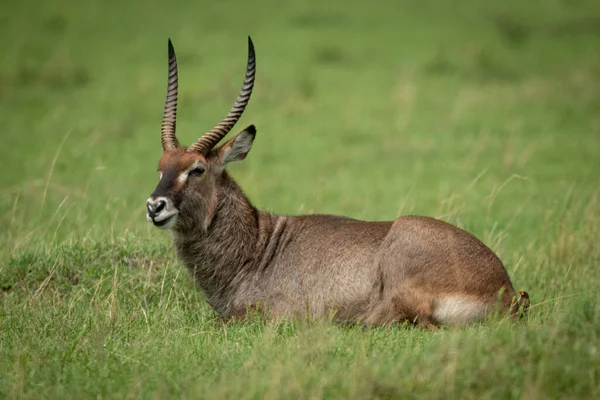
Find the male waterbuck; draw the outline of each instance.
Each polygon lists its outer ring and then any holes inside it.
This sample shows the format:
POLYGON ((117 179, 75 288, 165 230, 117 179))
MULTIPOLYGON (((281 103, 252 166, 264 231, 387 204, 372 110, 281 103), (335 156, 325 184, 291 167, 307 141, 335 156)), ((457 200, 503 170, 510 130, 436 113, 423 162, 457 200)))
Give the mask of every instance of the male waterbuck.
POLYGON ((147 219, 157 227, 171 230, 178 255, 205 294, 211 306, 224 318, 243 318, 249 308, 272 317, 306 314, 371 325, 405 321, 428 327, 480 320, 498 306, 505 312, 515 315, 519 308, 526 308, 529 303, 527 294, 523 291, 518 302, 506 269, 496 255, 473 235, 447 223, 427 217, 405 216, 391 222, 366 222, 340 216, 323 215, 281 216, 258 210, 249 201, 242 190, 225 169, 227 163, 243 160, 251 149, 257 131, 252 125, 219 147, 214 147, 232 128, 241 116, 251 96, 255 78, 255 56, 253 44, 249 37, 249 49, 244 83, 235 103, 225 118, 188 148, 180 145, 175 135, 178 79, 175 51, 170 40, 168 47, 169 65, 168 86, 161 132, 163 153, 158 165, 161 180, 147 201, 147 219))

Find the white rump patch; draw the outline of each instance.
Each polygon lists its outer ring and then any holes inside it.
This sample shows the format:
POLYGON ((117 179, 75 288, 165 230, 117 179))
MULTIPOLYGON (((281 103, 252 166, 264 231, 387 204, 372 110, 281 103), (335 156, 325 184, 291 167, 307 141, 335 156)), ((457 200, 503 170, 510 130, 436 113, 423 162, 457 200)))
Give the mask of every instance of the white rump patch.
POLYGON ((454 295, 451 295, 442 297, 435 302, 435 306, 433 312, 433 316, 435 320, 442 324, 456 324, 467 323, 482 319, 486 316, 488 306, 482 301, 474 297, 454 295))

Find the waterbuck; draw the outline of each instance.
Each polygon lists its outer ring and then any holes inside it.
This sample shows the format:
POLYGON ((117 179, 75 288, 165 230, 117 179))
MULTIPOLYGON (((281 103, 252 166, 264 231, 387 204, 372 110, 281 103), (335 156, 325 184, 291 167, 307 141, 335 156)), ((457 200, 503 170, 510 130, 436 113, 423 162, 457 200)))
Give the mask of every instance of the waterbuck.
POLYGON ((214 147, 232 128, 241 116, 251 96, 255 78, 255 54, 252 42, 248 37, 248 57, 244 83, 235 103, 225 118, 188 148, 180 145, 175 135, 178 82, 176 55, 170 39, 168 43, 169 68, 167 93, 161 132, 163 153, 158 165, 161 180, 147 201, 147 219, 157 227, 171 230, 178 255, 206 296, 211 306, 224 318, 244 318, 249 308, 271 318, 308 314, 319 317, 332 317, 335 321, 370 325, 406 321, 428 327, 477 321, 497 307, 513 315, 529 304, 528 295, 523 291, 518 302, 506 269, 496 255, 473 235, 450 224, 429 217, 403 216, 392 222, 365 222, 341 216, 323 215, 283 216, 261 211, 254 207, 225 168, 228 163, 245 159, 257 135, 253 124, 219 147, 214 147))

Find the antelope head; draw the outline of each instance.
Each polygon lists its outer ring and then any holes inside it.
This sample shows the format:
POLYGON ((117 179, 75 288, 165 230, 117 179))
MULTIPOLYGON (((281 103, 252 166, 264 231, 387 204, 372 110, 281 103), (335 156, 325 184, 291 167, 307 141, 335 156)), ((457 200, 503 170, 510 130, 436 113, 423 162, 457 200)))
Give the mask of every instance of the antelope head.
POLYGON ((175 228, 200 223, 206 227, 215 211, 216 206, 218 185, 226 164, 233 161, 243 160, 251 148, 256 132, 255 126, 251 125, 216 149, 212 149, 231 130, 241 116, 250 98, 254 84, 255 74, 255 56, 253 42, 248 37, 248 57, 244 83, 236 101, 225 118, 209 131, 200 137, 195 143, 188 147, 180 145, 175 133, 178 90, 178 78, 176 57, 172 42, 168 42, 169 71, 167 92, 161 131, 161 138, 163 153, 158 163, 159 183, 146 202, 147 219, 157 227, 164 229, 175 228))

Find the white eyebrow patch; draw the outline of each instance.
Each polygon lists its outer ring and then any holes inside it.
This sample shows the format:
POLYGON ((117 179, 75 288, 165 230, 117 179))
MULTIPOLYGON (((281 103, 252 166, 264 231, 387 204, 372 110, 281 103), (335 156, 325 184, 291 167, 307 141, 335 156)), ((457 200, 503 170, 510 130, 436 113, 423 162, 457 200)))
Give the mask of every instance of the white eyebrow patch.
POLYGON ((199 163, 198 162, 194 162, 191 166, 180 174, 177 179, 178 183, 183 184, 185 183, 187 179, 190 172, 198 167, 199 163))

